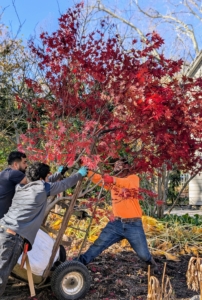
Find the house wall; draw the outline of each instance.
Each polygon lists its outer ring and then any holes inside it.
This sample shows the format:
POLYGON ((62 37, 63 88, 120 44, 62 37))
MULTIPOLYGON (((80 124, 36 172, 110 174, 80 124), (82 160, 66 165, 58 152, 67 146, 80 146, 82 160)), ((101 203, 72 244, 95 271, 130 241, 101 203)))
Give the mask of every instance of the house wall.
MULTIPOLYGON (((202 205, 202 173, 198 173, 189 183, 189 204, 192 205, 202 205)), ((197 152, 197 156, 198 155, 202 157, 202 153, 197 152)))
MULTIPOLYGON (((202 173, 197 175, 189 182, 189 204, 192 205, 202 205, 202 173)), ((201 50, 198 56, 197 56, 190 66, 186 75, 190 77, 197 78, 202 76, 202 52, 201 50)))
POLYGON ((194 78, 197 78, 202 76, 202 66, 199 66, 198 69, 195 70, 196 72, 194 76, 194 78))
POLYGON ((202 174, 201 174, 199 175, 198 175, 193 179, 190 181, 189 186, 189 204, 192 205, 202 205, 202 174))

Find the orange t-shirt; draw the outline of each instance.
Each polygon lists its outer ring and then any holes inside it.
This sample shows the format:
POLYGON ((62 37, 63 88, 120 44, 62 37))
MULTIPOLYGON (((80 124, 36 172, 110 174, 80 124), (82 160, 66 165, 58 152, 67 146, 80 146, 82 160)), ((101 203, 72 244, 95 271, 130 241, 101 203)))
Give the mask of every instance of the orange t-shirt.
MULTIPOLYGON (((139 201, 137 197, 139 186, 139 177, 135 175, 130 175, 124 178, 112 177, 115 178, 115 184, 107 185, 103 187, 111 191, 112 205, 113 213, 115 217, 125 218, 129 218, 142 217, 142 210, 140 206, 139 201)), ((88 174, 93 183, 97 184, 100 180, 99 186, 100 185, 104 184, 101 182, 102 176, 98 174, 95 174, 91 171, 89 171, 88 174)))

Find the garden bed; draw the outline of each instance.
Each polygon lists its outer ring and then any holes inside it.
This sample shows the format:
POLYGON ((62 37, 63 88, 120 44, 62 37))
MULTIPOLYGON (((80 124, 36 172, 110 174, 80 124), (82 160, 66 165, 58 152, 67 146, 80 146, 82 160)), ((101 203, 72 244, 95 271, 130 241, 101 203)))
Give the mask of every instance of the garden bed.
MULTIPOLYGON (((117 245, 115 245, 101 255, 92 262, 88 267, 92 277, 92 282, 90 290, 84 299, 87 300, 94 300, 98 299, 103 300, 146 300, 147 296, 147 269, 142 261, 131 251, 127 251, 117 252, 117 245)), ((175 299, 189 299, 198 293, 187 289, 186 280, 185 276, 189 260, 191 256, 189 255, 180 256, 180 261, 167 261, 163 256, 155 258, 161 270, 162 270, 164 262, 167 262, 167 269, 166 274, 170 277, 173 289, 175 292, 175 299)), ((29 290, 27 286, 20 286, 18 282, 10 277, 6 291, 2 299, 5 300, 25 300, 30 299, 29 294, 29 290)), ((50 288, 37 291, 36 300, 56 300, 50 288)), ((160 280, 162 276, 158 276, 160 280)))

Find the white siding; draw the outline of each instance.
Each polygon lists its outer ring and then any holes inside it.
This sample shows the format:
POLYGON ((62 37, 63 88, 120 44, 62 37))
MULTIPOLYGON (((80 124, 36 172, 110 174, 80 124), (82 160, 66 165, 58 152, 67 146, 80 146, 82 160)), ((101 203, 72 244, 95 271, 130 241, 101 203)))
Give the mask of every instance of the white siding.
POLYGON ((196 175, 189 183, 189 204, 192 205, 202 205, 202 174, 198 175, 196 175))
POLYGON ((194 77, 197 78, 202 76, 202 68, 200 67, 195 74, 194 77))
MULTIPOLYGON (((199 175, 198 175, 193 179, 189 182, 189 204, 192 205, 202 205, 202 173, 199 175)), ((201 77, 202 75, 202 51, 200 51, 200 52, 190 66, 186 75, 189 77, 196 78, 201 77)), ((202 156, 201 152, 200 154, 199 152, 198 154, 202 156)))

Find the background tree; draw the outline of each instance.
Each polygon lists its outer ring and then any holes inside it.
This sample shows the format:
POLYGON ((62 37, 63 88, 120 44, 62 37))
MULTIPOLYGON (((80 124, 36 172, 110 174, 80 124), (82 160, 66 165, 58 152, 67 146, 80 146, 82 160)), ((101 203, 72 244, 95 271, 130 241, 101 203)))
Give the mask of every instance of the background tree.
POLYGON ((16 96, 21 96, 28 101, 32 96, 32 91, 28 89, 24 79, 28 77, 36 78, 40 78, 36 64, 30 52, 23 45, 22 40, 15 38, 17 37, 12 38, 7 28, 2 23, 0 33, 0 108, 0 144, 1 148, 0 155, 1 159, 0 164, 3 165, 8 154, 12 150, 17 148, 17 146, 20 142, 20 134, 27 130, 27 119, 28 115, 26 109, 19 109, 18 104, 16 100, 16 96))

